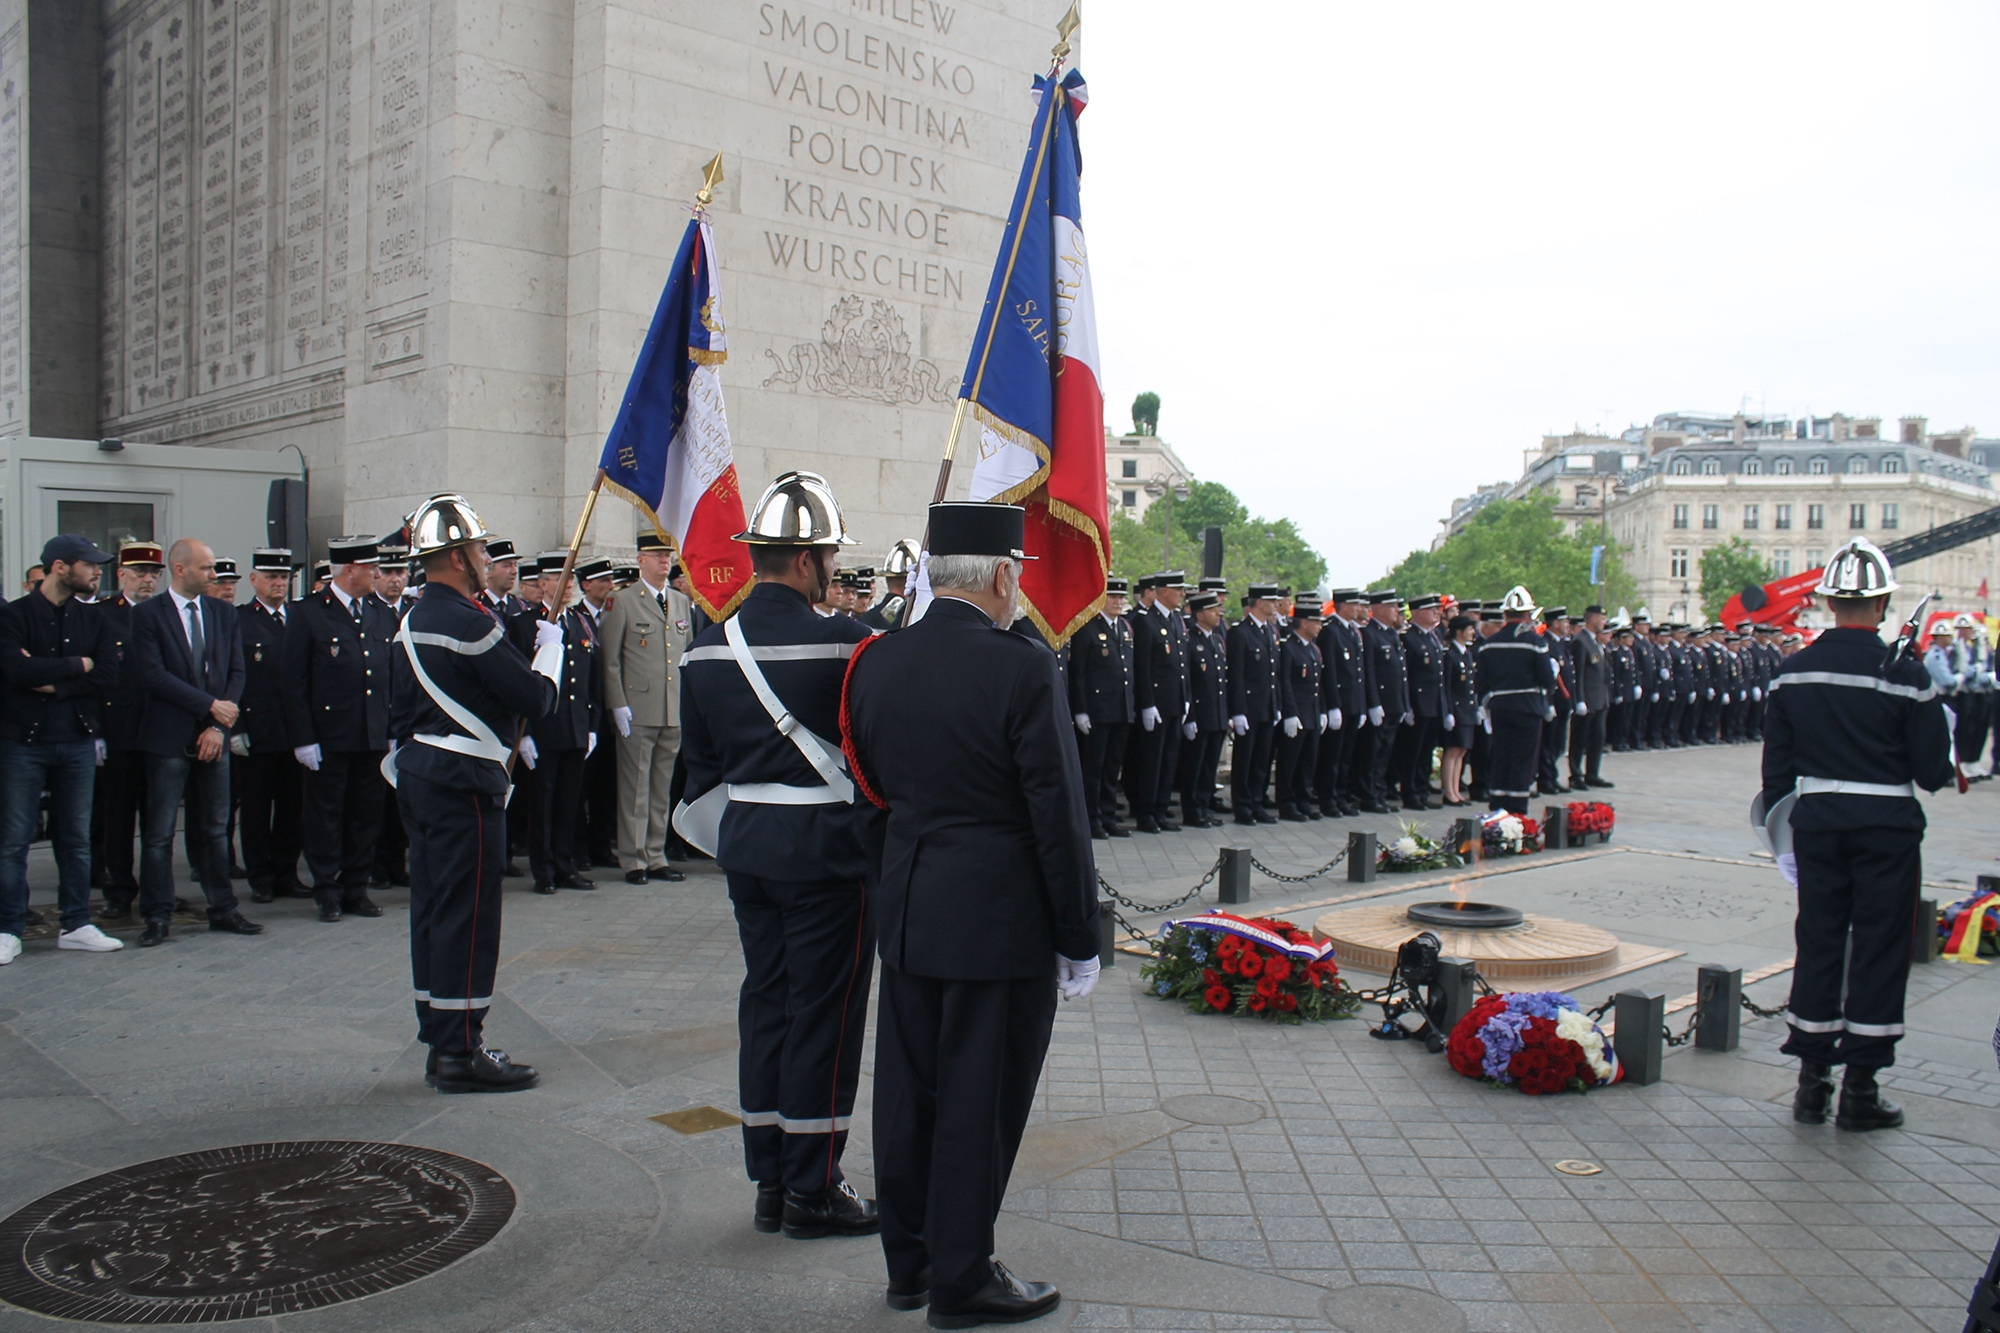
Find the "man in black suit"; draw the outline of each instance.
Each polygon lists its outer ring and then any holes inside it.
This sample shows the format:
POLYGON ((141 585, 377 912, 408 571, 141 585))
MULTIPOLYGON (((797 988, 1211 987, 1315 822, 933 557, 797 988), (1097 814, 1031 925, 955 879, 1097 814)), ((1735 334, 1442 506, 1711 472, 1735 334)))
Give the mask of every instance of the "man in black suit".
POLYGON ((393 614, 371 595, 378 550, 373 538, 349 535, 328 544, 333 574, 324 590, 291 606, 284 648, 286 726, 296 760, 305 767, 303 844, 323 922, 338 922, 344 914, 378 918, 383 912, 366 894, 383 809, 381 762, 389 748, 388 718, 391 695, 391 642, 399 629, 393 614))
POLYGON ((229 730, 237 723, 245 673, 235 608, 203 593, 215 574, 213 552, 202 542, 182 537, 167 554, 171 582, 166 596, 152 598, 133 611, 134 656, 149 697, 139 743, 147 758, 147 794, 141 817, 141 906, 146 925, 139 945, 150 947, 166 941, 175 904, 172 858, 176 816, 185 794, 200 856, 192 867, 204 890, 210 930, 248 935, 260 934, 263 927, 242 917, 230 883, 228 856, 229 769, 224 760, 229 730))
POLYGON ((1006 504, 947 504, 931 506, 929 577, 936 599, 914 626, 863 645, 850 668, 844 700, 845 747, 861 793, 889 812, 875 897, 881 930, 874 1136, 889 1306, 907 1311, 929 1302, 932 1327, 1034 1319, 1061 1300, 1054 1286, 1018 1279, 993 1259, 995 1224, 1047 1050, 1057 1000, 1086 998, 1099 972, 1096 883, 1085 798, 1054 659, 1007 631, 1018 607, 1023 510, 1006 504))
POLYGON ((1136 718, 1134 646, 1130 624, 1123 612, 1129 585, 1125 579, 1108 578, 1102 611, 1072 635, 1068 648, 1067 693, 1073 725, 1079 736, 1080 761, 1092 837, 1129 837, 1117 816, 1117 780, 1131 727, 1136 718))
POLYGON ((236 610, 246 673, 239 718, 230 742, 232 787, 237 798, 244 863, 253 903, 269 903, 277 897, 312 897, 298 877, 301 842, 302 769, 293 755, 285 723, 283 654, 292 553, 286 548, 262 548, 252 552, 251 581, 256 597, 236 610))

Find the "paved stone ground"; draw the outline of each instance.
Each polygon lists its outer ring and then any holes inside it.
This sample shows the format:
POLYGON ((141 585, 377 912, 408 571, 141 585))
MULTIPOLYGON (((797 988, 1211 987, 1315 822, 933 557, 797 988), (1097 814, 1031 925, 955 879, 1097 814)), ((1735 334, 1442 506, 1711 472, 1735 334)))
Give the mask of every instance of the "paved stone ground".
MULTIPOLYGON (((1001 1254, 1020 1271, 1060 1282, 1066 1303, 1037 1328, 1296 1330, 1955 1330, 2000 1226, 2000 1079, 1987 1043, 2000 997, 2000 968, 1920 967, 1911 987, 1911 1034, 1886 1084, 1910 1108, 1912 1129, 1863 1137, 1792 1125, 1777 1023, 1747 1023, 1740 1053, 1676 1052, 1659 1085, 1537 1100, 1472 1084, 1414 1044, 1373 1041, 1363 1021, 1295 1028, 1191 1015, 1145 994, 1134 958, 1122 958, 1089 1003, 1062 1007, 1035 1117, 1001 1224, 1001 1254), (1594 1178, 1555 1173, 1564 1157, 1601 1163, 1594 1178)), ((682 1137, 647 1117, 694 1105, 734 1106, 733 992, 741 971, 719 875, 705 868, 684 884, 535 898, 514 880, 492 1040, 545 1069, 544 1088, 509 1098, 442 1099, 422 1089, 399 915, 322 927, 304 903, 253 909, 272 929, 254 941, 182 929, 175 945, 102 957, 62 953, 42 941, 0 974, 1 1215, 82 1176, 172 1152, 273 1138, 350 1137, 421 1143, 490 1162, 516 1183, 522 1205, 501 1238, 438 1276, 362 1301, 259 1323, 290 1328, 519 1330, 916 1329, 921 1318, 885 1310, 879 1249, 870 1241, 790 1242, 753 1233, 734 1133, 682 1137)), ((1610 849, 1566 862, 1525 858, 1479 894, 1588 921, 1686 955, 1624 979, 1682 995, 1710 957, 1752 969, 1790 954, 1786 893, 1742 823, 1757 756, 1747 747, 1613 759, 1620 824, 1610 849)), ((1159 901, 1193 884, 1237 828, 1099 844, 1105 877, 1136 899, 1159 901)), ((2000 790, 1934 798, 1925 876, 1948 898, 1996 866, 1983 838, 2000 790)), ((1260 860, 1278 869, 1311 870, 1343 846, 1349 820, 1243 830, 1260 860)), ((1253 908, 1307 919, 1355 889, 1337 872, 1306 886, 1255 878, 1253 908)), ((872 1156, 865 1127, 847 1153, 851 1173, 865 1186, 872 1156)), ((56 1322, 0 1306, 0 1330, 52 1328, 56 1322)), ((53 898, 48 857, 33 859, 38 903, 53 898)), ((1783 1000, 1781 977, 1752 988, 1763 1004, 1783 1000)))

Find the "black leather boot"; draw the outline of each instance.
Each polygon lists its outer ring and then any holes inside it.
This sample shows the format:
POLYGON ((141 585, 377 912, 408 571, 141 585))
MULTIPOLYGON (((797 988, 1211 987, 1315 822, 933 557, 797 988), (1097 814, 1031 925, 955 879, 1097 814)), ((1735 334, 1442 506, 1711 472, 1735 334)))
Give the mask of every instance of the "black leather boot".
POLYGON ((1881 1096, 1876 1080, 1876 1069, 1868 1067, 1849 1066, 1841 1087, 1835 1125, 1842 1130, 1863 1132, 1879 1129, 1902 1127, 1905 1117, 1901 1108, 1881 1096))
POLYGON ((780 1229, 785 1210, 784 1190, 780 1181, 758 1182, 753 1218, 754 1229, 762 1233, 777 1233, 780 1229))
POLYGON ((439 1093, 510 1092, 535 1088, 539 1082, 539 1074, 533 1067, 513 1064, 504 1052, 482 1048, 465 1055, 439 1055, 434 1086, 439 1093))
POLYGON ((843 1181, 830 1188, 809 1195, 786 1190, 784 1197, 782 1231, 786 1237, 794 1239, 813 1239, 832 1235, 855 1236, 877 1234, 880 1225, 874 1200, 862 1200, 847 1182, 843 1181))
POLYGON ((1802 1059, 1797 1089, 1793 1105, 1793 1116, 1795 1121, 1802 1124, 1820 1125, 1825 1123, 1834 1088, 1830 1065, 1802 1059))

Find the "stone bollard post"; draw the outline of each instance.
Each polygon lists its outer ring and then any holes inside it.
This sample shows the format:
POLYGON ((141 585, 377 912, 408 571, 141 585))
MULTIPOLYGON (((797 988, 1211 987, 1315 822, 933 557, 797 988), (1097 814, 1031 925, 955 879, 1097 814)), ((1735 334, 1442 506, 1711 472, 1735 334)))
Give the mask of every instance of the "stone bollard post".
POLYGON ((1665 997, 1663 992, 1635 988, 1619 992, 1615 997, 1613 1046, 1624 1072, 1623 1081, 1643 1086, 1657 1082, 1661 1078, 1664 1055, 1664 1017, 1665 997))
POLYGON ((1247 847, 1226 846, 1221 849, 1221 866, 1217 878, 1219 903, 1226 905, 1246 904, 1250 899, 1251 852, 1247 847))
POLYGON ((1374 882, 1377 877, 1377 835, 1371 830, 1354 830, 1349 833, 1347 860, 1347 877, 1350 882, 1374 882))
POLYGON ((1105 968, 1115 966, 1117 925, 1113 914, 1114 904, 1107 900, 1099 900, 1100 963, 1105 968))
POLYGON ((1469 866, 1476 863, 1483 858, 1483 826, 1478 818, 1461 818, 1452 822, 1449 847, 1461 855, 1469 866))
POLYGON ((1742 969, 1707 963, 1698 967, 1695 1045, 1701 1049, 1723 1052, 1733 1051, 1738 1047, 1741 1015, 1742 969))
MULTIPOLYGON (((1913 963, 1929 964, 1936 961, 1940 955, 1941 943, 1938 925, 1938 905, 1936 900, 1931 898, 1919 898, 1917 905, 1913 925, 1911 958, 1913 963)), ((1988 876, 1981 876, 1982 881, 1988 876)))
POLYGON ((1544 847, 1548 850, 1565 849, 1573 845, 1569 836, 1567 806, 1545 806, 1543 821, 1544 847))
POLYGON ((1475 987, 1476 965, 1472 959, 1444 955, 1437 961, 1437 978, 1432 992, 1435 1027, 1446 1038, 1475 1003, 1475 987))

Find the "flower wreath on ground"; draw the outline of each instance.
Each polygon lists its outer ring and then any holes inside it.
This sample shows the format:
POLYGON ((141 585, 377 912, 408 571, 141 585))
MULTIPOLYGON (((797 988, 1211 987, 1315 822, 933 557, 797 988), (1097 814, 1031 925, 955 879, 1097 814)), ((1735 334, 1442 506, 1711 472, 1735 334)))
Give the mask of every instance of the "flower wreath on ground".
POLYGON ((1447 1056, 1454 1070, 1467 1077, 1483 1080, 1493 1086, 1512 1086, 1532 1096, 1610 1085, 1623 1075, 1611 1042, 1571 996, 1556 992, 1525 992, 1482 997, 1454 1028, 1447 1042, 1447 1056))
POLYGON ((1481 816, 1482 850, 1486 858, 1501 855, 1524 855, 1540 850, 1543 844, 1540 824, 1534 819, 1502 810, 1495 810, 1481 816))
POLYGON ((1200 916, 1169 921, 1161 927, 1152 958, 1140 972, 1157 997, 1185 1002, 1192 1012, 1250 1014, 1281 1023, 1352 1017, 1361 1002, 1340 978, 1330 943, 1319 942, 1286 920, 1247 918, 1213 910, 1200 916))
POLYGON ((1567 806, 1567 825, 1570 835, 1601 834, 1608 835, 1612 832, 1615 822, 1615 813, 1612 806, 1597 801, 1570 802, 1567 806))
POLYGON ((1404 822, 1402 835, 1379 849, 1377 860, 1378 870, 1392 873, 1454 868, 1464 865, 1463 859, 1442 843, 1424 834, 1417 822, 1404 822))

